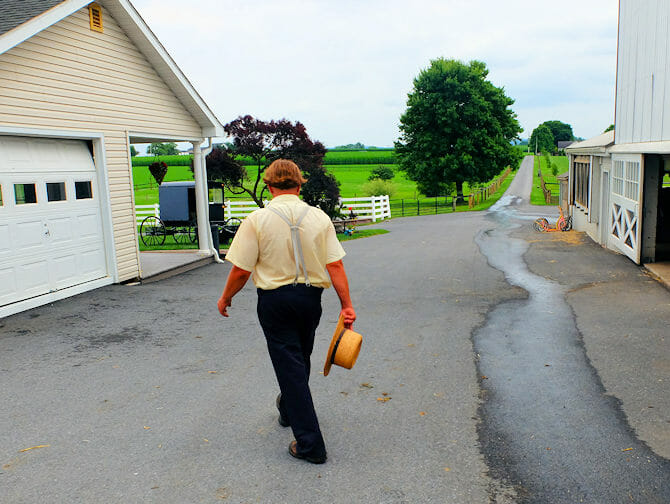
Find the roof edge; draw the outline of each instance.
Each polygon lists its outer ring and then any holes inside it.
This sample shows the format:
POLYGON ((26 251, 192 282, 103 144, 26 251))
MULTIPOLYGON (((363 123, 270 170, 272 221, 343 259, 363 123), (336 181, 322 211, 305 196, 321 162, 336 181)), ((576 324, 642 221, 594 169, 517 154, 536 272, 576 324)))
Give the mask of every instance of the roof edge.
POLYGON ((576 142, 565 148, 565 151, 569 153, 575 153, 578 151, 599 151, 604 152, 614 144, 614 131, 610 130, 597 136, 580 142, 576 142))
POLYGON ((16 46, 43 30, 54 24, 89 4, 92 0, 66 0, 61 3, 47 10, 35 17, 12 29, 0 36, 0 55, 16 46))

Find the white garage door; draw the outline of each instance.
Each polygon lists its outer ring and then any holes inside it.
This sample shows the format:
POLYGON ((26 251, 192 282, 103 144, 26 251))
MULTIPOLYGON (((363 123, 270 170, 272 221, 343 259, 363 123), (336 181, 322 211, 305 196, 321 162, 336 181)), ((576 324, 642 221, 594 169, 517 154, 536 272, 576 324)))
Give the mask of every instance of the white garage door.
POLYGON ((6 136, 0 136, 0 307, 82 284, 108 276, 100 203, 95 167, 87 143, 83 141, 6 136))

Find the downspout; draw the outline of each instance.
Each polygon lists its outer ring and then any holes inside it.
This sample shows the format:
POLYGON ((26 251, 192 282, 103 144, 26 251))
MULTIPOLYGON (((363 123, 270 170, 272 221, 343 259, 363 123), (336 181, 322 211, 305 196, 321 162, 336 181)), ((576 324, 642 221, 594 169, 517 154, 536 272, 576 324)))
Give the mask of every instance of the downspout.
MULTIPOLYGON (((208 188, 207 183, 206 160, 207 155, 209 155, 213 149, 212 137, 208 137, 208 146, 201 150, 201 156, 202 172, 205 176, 201 178, 202 189, 207 198, 204 200, 208 202, 208 188)), ((214 248, 211 233, 208 233, 208 247, 214 258, 216 263, 225 263, 219 256, 219 251, 214 248)), ((207 203, 204 210, 207 220, 207 228, 210 229, 211 225, 209 222, 209 208, 207 203)))

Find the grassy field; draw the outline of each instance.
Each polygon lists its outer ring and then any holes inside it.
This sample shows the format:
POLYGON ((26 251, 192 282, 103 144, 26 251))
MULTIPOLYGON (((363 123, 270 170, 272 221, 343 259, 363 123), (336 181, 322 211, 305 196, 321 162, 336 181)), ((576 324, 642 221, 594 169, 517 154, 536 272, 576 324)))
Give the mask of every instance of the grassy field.
MULTIPOLYGON (((351 198, 367 196, 360 189, 367 182, 372 170, 379 166, 387 166, 395 170, 396 174, 392 181, 396 191, 390 198, 394 200, 404 200, 424 198, 417 190, 416 183, 408 179, 404 172, 401 172, 393 162, 394 150, 380 150, 360 151, 329 151, 326 155, 326 167, 340 183, 340 193, 343 198, 351 198), (386 163, 370 163, 371 160, 386 160, 386 163), (345 163, 346 160, 359 162, 353 163, 345 163)), ((158 185, 149 171, 148 161, 155 161, 155 157, 140 157, 133 158, 135 165, 133 169, 133 181, 135 188, 135 205, 150 205, 158 202, 158 185), (138 166, 139 161, 142 165, 138 166)), ((185 180, 193 180, 193 174, 189 166, 179 165, 170 165, 164 182, 169 182, 185 180)), ((160 158, 167 162, 184 163, 189 156, 165 156, 160 158)), ((246 166, 251 184, 256 179, 256 166, 246 166)), ((471 193, 467 183, 462 187, 465 195, 471 193)), ((250 199, 244 196, 233 196, 237 198, 250 199)), ((231 197, 230 193, 226 194, 226 198, 231 197)), ((424 204, 420 200, 419 205, 424 204)))
MULTIPOLYGON (((430 215, 434 214, 451 213, 454 211, 452 196, 447 197, 432 198, 421 197, 418 199, 391 199, 390 203, 392 215, 396 217, 407 216, 430 215)), ((497 202, 507 189, 516 175, 516 171, 510 173, 503 182, 498 190, 490 197, 485 201, 476 205, 471 209, 467 203, 456 206, 456 212, 475 211, 479 211, 488 209, 496 202, 497 202)), ((468 194, 469 191, 464 190, 464 194, 468 194)))
MULTIPOLYGON (((153 204, 158 202, 158 186, 153 177, 149 171, 148 166, 133 166, 133 182, 135 189, 135 205, 146 205, 153 204)), ((189 166, 169 166, 164 182, 180 181, 189 180, 193 180, 193 175, 189 166)))
MULTIPOLYGON (((396 174, 392 181, 396 190, 390 202, 393 216, 411 216, 453 212, 453 197, 425 198, 417 190, 416 183, 410 180, 392 164, 384 165, 395 169, 396 174)), ((337 164, 326 166, 340 183, 340 190, 342 197, 363 197, 361 186, 366 183, 371 172, 378 164, 337 164)), ((145 205, 158 203, 158 186, 146 166, 133 166, 133 179, 135 187, 135 205, 145 205)), ((495 203, 502 195, 514 178, 515 172, 511 173, 503 183, 501 188, 492 197, 470 209, 467 203, 456 207, 456 211, 485 210, 495 203)), ((193 175, 189 166, 176 165, 169 167, 165 182, 193 180, 193 175)), ((168 236, 162 246, 146 247, 140 242, 140 250, 165 250, 183 248, 195 248, 195 245, 182 245, 175 243, 172 237, 168 236)), ((358 229, 354 236, 337 235, 343 241, 387 232, 383 230, 372 230, 358 229)), ((247 166, 250 180, 255 181, 256 167, 247 166)), ((464 184, 463 191, 466 196, 471 192, 468 184, 464 184)), ((343 154, 352 154, 344 150, 343 154)), ((226 198, 231 196, 226 193, 226 198)))
MULTIPOLYGON (((358 164, 356 165, 327 165, 328 169, 340 183, 340 192, 342 197, 362 197, 366 196, 361 190, 362 185, 366 183, 372 170, 380 165, 358 164)), ((146 166, 134 166, 133 171, 133 177, 135 189, 135 205, 146 205, 158 203, 158 186, 146 166)), ((416 183, 408 179, 404 172, 399 171, 395 165, 384 165, 394 169, 396 174, 392 181, 396 190, 391 199, 415 199, 424 197, 417 190, 416 183)), ((170 166, 164 182, 189 180, 193 180, 193 176, 188 166, 170 166)), ((250 180, 255 182, 256 172, 256 167, 247 166, 250 180)), ((466 182, 463 188, 464 194, 469 194, 470 188, 466 182)), ((240 196, 244 199, 251 199, 247 196, 240 196)), ((230 194, 226 194, 226 198, 230 198, 230 194)))
MULTIPOLYGON (((533 172, 533 187, 531 193, 530 203, 537 205, 547 205, 540 184, 540 179, 538 175, 538 165, 539 165, 544 179, 547 186, 551 191, 553 196, 559 196, 559 187, 557 179, 552 173, 551 168, 546 166, 546 158, 539 156, 535 156, 535 161, 533 172)), ((568 160, 567 156, 551 156, 550 161, 558 166, 558 175, 562 174, 568 171, 568 160)))

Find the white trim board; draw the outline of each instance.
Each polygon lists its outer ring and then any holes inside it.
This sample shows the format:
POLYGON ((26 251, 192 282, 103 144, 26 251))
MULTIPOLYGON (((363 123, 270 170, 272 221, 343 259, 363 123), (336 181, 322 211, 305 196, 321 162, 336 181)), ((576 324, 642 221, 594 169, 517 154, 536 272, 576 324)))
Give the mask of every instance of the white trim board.
POLYGON ((110 276, 84 283, 56 291, 38 296, 0 307, 0 318, 6 317, 12 315, 34 308, 58 301, 67 298, 101 287, 113 284, 112 278, 110 276))

